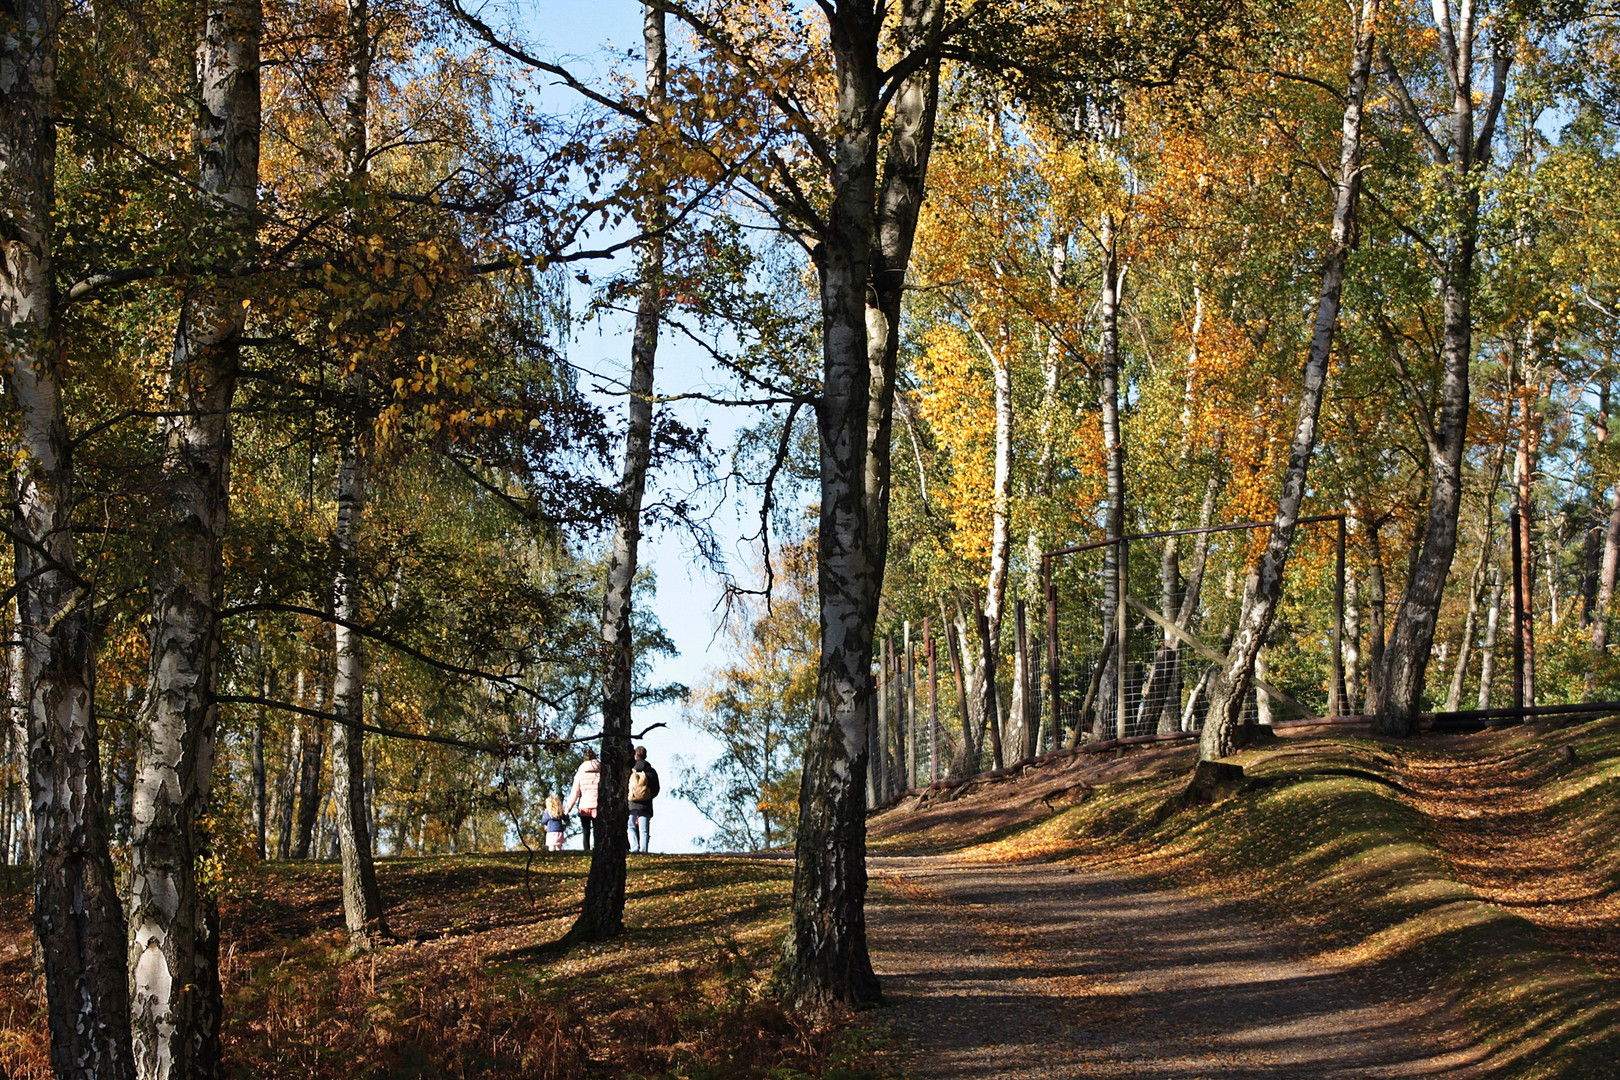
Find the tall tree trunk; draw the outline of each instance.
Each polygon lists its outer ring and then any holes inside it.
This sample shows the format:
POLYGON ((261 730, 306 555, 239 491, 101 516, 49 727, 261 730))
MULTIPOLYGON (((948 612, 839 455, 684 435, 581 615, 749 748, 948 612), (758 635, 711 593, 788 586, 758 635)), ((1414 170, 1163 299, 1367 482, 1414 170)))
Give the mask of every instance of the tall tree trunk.
MULTIPOLYGON (((1181 639, 1166 627, 1155 655, 1147 687, 1143 691, 1138 729, 1145 731, 1151 726, 1159 734, 1173 733, 1179 729, 1181 674, 1179 650, 1181 639)), ((1178 455, 1178 469, 1184 473, 1190 461, 1192 445, 1193 407, 1200 335, 1204 316, 1202 291, 1196 280, 1197 268, 1194 264, 1194 312, 1184 378, 1181 445, 1178 455)), ((1167 619, 1178 620, 1178 593, 1181 589, 1180 542, 1176 536, 1165 538, 1160 564, 1161 610, 1167 619)), ((1212 470, 1206 493, 1205 510, 1212 509, 1208 495, 1212 493, 1215 474, 1212 470)), ((1179 530, 1181 522, 1178 506, 1171 519, 1171 531, 1179 530)), ((1200 520, 1201 527, 1208 527, 1208 520, 1200 520)))
MULTIPOLYGON (((388 930, 375 869, 370 821, 365 799, 364 729, 365 659, 362 640, 350 624, 360 623, 361 546, 367 479, 365 444, 368 389, 367 374, 357 366, 345 379, 353 415, 343 437, 336 495, 338 514, 334 542, 337 558, 333 611, 339 620, 333 627, 335 650, 332 700, 335 716, 332 740, 332 779, 345 920, 352 950, 369 949, 373 934, 387 936, 388 930)), ((368 0, 346 0, 347 71, 344 89, 344 108, 339 130, 339 145, 345 160, 351 204, 364 208, 368 185, 369 80, 374 47, 368 0)), ((358 242, 358 223, 354 224, 352 241, 358 242)))
MULTIPOLYGON (((322 783, 326 749, 325 732, 320 724, 311 723, 305 730, 300 754, 300 774, 298 782, 298 802, 295 837, 292 857, 301 860, 310 858, 315 837, 315 831, 324 801, 322 783)), ((313 708, 319 711, 325 706, 326 690, 321 671, 317 671, 314 680, 313 708)))
POLYGON ((1493 686, 1494 664, 1498 635, 1498 629, 1503 597, 1503 585, 1499 571, 1492 570, 1492 594, 1487 614, 1486 628, 1482 649, 1481 673, 1476 707, 1482 710, 1490 708, 1493 686))
MULTIPOLYGON (((1111 211, 1104 214, 1099 230, 1102 264, 1100 308, 1102 365, 1100 403, 1106 465, 1107 504, 1105 538, 1115 540, 1124 535, 1125 501, 1125 455, 1120 418, 1120 362, 1118 340, 1118 318, 1120 299, 1120 279, 1115 222, 1111 211)), ((1123 738, 1124 730, 1115 730, 1120 711, 1118 665, 1129 662, 1120 640, 1104 662, 1104 672, 1096 699, 1093 738, 1101 740, 1112 734, 1123 738)), ((1104 547, 1104 622, 1119 638, 1118 614, 1122 601, 1121 563, 1125 553, 1122 544, 1117 543, 1104 547)))
POLYGON ((1492 42, 1493 85, 1479 132, 1475 132, 1475 92, 1473 67, 1477 28, 1473 0, 1460 0, 1459 18, 1449 18, 1449 0, 1436 0, 1435 12, 1446 17, 1435 27, 1440 66, 1446 71, 1453 100, 1443 145, 1433 133, 1386 54, 1383 65, 1409 123, 1420 130, 1436 167, 1445 171, 1452 219, 1442 242, 1441 290, 1443 298, 1441 337, 1442 372, 1438 418, 1423 417, 1429 454, 1428 504, 1419 554, 1401 601, 1368 706, 1376 733, 1407 736, 1416 730, 1440 604, 1455 551, 1470 393, 1469 372, 1473 348, 1471 308, 1480 217, 1479 173, 1487 162, 1512 58, 1508 42, 1498 35, 1492 42))
POLYGON ((1525 706, 1534 706, 1536 702, 1535 597, 1536 569, 1534 555, 1535 506, 1534 481, 1538 467, 1539 425, 1534 415, 1532 399, 1539 396, 1539 380, 1523 368, 1524 361, 1515 356, 1512 365, 1519 415, 1514 476, 1514 504, 1518 512, 1516 541, 1520 552, 1518 586, 1524 601, 1518 615, 1522 645, 1522 672, 1525 706))
POLYGON ((953 757, 949 772, 952 777, 968 776, 977 769, 977 749, 973 723, 970 716, 969 697, 966 691, 961 643, 963 634, 960 604, 957 610, 957 618, 952 620, 942 597, 940 602, 941 628, 946 640, 956 694, 958 718, 962 731, 962 741, 953 757))
POLYGON ((997 336, 997 349, 969 321, 969 328, 992 366, 995 411, 993 485, 991 496, 992 524, 988 571, 982 608, 981 647, 983 677, 980 681, 981 711, 988 722, 997 724, 991 732, 995 769, 1004 767, 1003 750, 1008 738, 998 707, 996 671, 1011 551, 1010 504, 1012 476, 1012 448, 1014 417, 1010 364, 1004 328, 997 336))
MULTIPOLYGON (((389 935, 375 869, 370 821, 365 799, 363 736, 365 660, 362 639, 342 621, 334 626, 335 656, 332 702, 337 721, 332 726, 332 780, 337 826, 345 923, 353 950, 370 948, 373 935, 389 935)), ((365 501, 366 463, 358 432, 353 434, 344 446, 337 488, 338 516, 335 543, 338 564, 333 613, 347 623, 360 623, 360 538, 365 501)), ((351 13, 358 0, 350 0, 351 13)))
MULTIPOLYGON (((860 801, 873 699, 870 659, 888 539, 889 451, 901 303, 932 142, 939 76, 937 57, 930 57, 892 90, 889 145, 879 154, 884 107, 881 12, 868 0, 826 4, 838 86, 830 204, 818 258, 823 324, 823 378, 818 410, 821 492, 818 541, 821 648, 816 708, 810 728, 801 791, 791 929, 784 966, 784 990, 801 1007, 878 1003, 882 995, 867 950, 864 911, 866 886, 864 817, 860 801)), ((914 49, 930 49, 944 13, 941 0, 902 0, 893 42, 901 56, 914 49)))
MULTIPOLYGON (((640 225, 652 234, 640 247, 640 293, 633 341, 628 401, 629 417, 616 520, 605 590, 601 629, 606 660, 602 707, 601 782, 597 816, 597 834, 581 912, 569 935, 577 940, 600 941, 619 934, 623 928, 628 842, 628 785, 632 751, 631 732, 634 662, 632 608, 645 484, 651 458, 654 370, 662 308, 664 244, 660 231, 665 221, 664 193, 660 182, 652 181, 652 191, 640 213, 640 225)), ((664 100, 667 66, 664 12, 650 3, 643 8, 647 98, 656 110, 664 100)), ((656 162, 643 162, 649 179, 658 175, 656 162)))
MULTIPOLYGON (((1060 409, 1060 380, 1063 343, 1057 332, 1053 330, 1042 358, 1042 394, 1039 418, 1035 492, 1043 504, 1051 500, 1056 488, 1056 456, 1055 435, 1060 409)), ((1045 513, 1044 504, 1041 513, 1036 515, 1027 535, 1027 597, 1035 607, 1035 643, 1031 660, 1032 670, 1028 692, 1037 732, 1041 730, 1041 711, 1050 707, 1049 667, 1042 659, 1045 645, 1042 630, 1048 623, 1045 607, 1045 596, 1041 572, 1044 536, 1039 523, 1045 513)), ((1050 297, 1056 302, 1062 288, 1067 266, 1069 237, 1063 233, 1052 238, 1048 268, 1048 288, 1050 297)), ((1050 723, 1052 748, 1056 749, 1062 741, 1061 718, 1053 716, 1050 723)))
POLYGON ((1323 272, 1317 316, 1305 369, 1296 425, 1273 526, 1265 550, 1247 588, 1227 663, 1216 680, 1200 743, 1201 760, 1223 758, 1248 742, 1242 714, 1254 676, 1254 663, 1269 634, 1282 593, 1284 573, 1306 488, 1307 473, 1316 438, 1316 428, 1339 311, 1345 269, 1353 241, 1360 182, 1362 109, 1372 62, 1378 0, 1363 0, 1357 22, 1342 125, 1341 148, 1329 249, 1323 272))
POLYGON ((1342 707, 1345 715, 1360 715, 1359 704, 1362 700, 1361 673, 1361 650, 1360 646, 1361 622, 1359 587, 1354 568, 1349 566, 1346 570, 1345 593, 1344 654, 1344 677, 1345 699, 1342 707))
MULTIPOLYGON (((169 377, 166 440, 158 501, 163 520, 151 580, 150 665, 143 726, 138 735, 131 831, 129 954, 136 1066, 143 1080, 218 1076, 222 998, 218 972, 217 898, 199 889, 195 868, 210 846, 196 824, 209 805, 217 723, 216 693, 223 573, 220 541, 227 521, 232 408, 246 314, 239 291, 224 285, 193 288, 183 301, 169 377)), ((253 246, 259 169, 261 12, 259 0, 209 0, 204 11, 197 52, 198 109, 192 133, 205 212, 221 221, 232 246, 215 254, 223 260, 244 256, 253 246)))
POLYGON ((1369 713, 1383 674, 1383 662, 1386 640, 1386 616, 1387 594, 1383 565, 1380 533, 1382 522, 1367 522, 1368 582, 1367 598, 1368 612, 1368 687, 1363 703, 1363 713, 1369 713))
POLYGON ((1600 653, 1607 652, 1608 618, 1614 595, 1616 579, 1620 572, 1620 483, 1616 483, 1612 488, 1610 512, 1604 534, 1601 565, 1593 618, 1591 639, 1593 651, 1600 653))
POLYGON ((52 1067, 59 1080, 126 1080, 134 1075, 124 954, 125 925, 111 860, 102 795, 97 726, 93 709, 94 645, 88 584, 76 572, 72 535, 73 473, 58 362, 59 350, 53 256, 57 103, 55 83, 60 6, 53 0, 12 0, 0 21, 0 211, 6 226, 0 240, 0 338, 4 343, 6 396, 13 412, 12 527, 27 718, 30 797, 36 817, 33 839, 35 931, 42 955, 52 1067))
MULTIPOLYGON (((257 856, 261 862, 268 858, 268 793, 265 750, 266 720, 262 710, 255 718, 252 736, 251 758, 253 793, 253 819, 257 856)), ((267 671, 262 686, 266 699, 271 698, 275 691, 273 673, 267 671)))
POLYGON ((292 852, 292 838, 298 778, 302 770, 302 756, 303 740, 299 722, 295 719, 288 729, 284 741, 283 770, 277 784, 277 809, 278 835, 276 847, 276 858, 283 860, 290 859, 292 852))
POLYGON ((21 807, 21 835, 15 860, 20 864, 32 862, 35 832, 32 801, 30 791, 28 748, 30 744, 30 704, 27 699, 27 656, 23 643, 23 634, 26 628, 22 620, 23 610, 19 596, 14 596, 14 631, 9 648, 10 674, 8 689, 10 703, 10 735, 15 748, 17 800, 21 807))
POLYGON ((1498 455, 1484 502, 1480 552, 1469 585, 1468 603, 1456 658, 1444 708, 1448 711, 1458 710, 1477 626, 1480 596, 1485 587, 1494 538, 1494 508, 1498 485, 1504 468, 1505 445, 1498 455))

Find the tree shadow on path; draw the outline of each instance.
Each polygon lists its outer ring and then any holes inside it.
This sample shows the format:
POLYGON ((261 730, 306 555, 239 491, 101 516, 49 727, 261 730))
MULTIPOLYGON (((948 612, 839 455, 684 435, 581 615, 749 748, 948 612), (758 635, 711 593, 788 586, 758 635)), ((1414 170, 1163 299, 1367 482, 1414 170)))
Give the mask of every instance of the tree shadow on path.
POLYGON ((910 1073, 917 1080, 1150 1077, 1160 1080, 1249 1078, 1483 1078, 1494 1073, 1456 1013, 1399 964, 1349 970, 1313 962, 1285 926, 1260 920, 1249 910, 1163 889, 1123 876, 1075 870, 1057 864, 967 864, 940 857, 870 859, 875 892, 867 910, 871 945, 896 1024, 918 1048, 910 1073))

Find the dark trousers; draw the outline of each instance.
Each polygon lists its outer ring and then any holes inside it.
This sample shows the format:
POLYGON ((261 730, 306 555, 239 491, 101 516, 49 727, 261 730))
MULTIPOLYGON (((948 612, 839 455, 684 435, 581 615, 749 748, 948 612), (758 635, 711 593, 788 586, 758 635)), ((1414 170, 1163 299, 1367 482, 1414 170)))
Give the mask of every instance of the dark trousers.
POLYGON ((582 833, 583 851, 591 852, 594 817, 582 812, 579 817, 582 833))

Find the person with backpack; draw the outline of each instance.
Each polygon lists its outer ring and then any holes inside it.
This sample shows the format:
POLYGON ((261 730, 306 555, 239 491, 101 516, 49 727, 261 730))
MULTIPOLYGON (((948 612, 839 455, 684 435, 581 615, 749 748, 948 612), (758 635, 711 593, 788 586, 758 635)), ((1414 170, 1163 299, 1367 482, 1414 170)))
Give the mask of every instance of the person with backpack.
POLYGON ((545 807, 541 820, 546 834, 546 850, 558 852, 562 851, 566 831, 568 824, 568 816, 564 813, 562 799, 554 793, 547 796, 545 807))
POLYGON ((650 822, 653 812, 653 799, 659 794, 660 786, 657 772, 646 760, 646 750, 644 746, 637 746, 634 752, 634 763, 630 774, 628 796, 629 825, 633 852, 648 853, 650 844, 650 822))
POLYGON ((583 849, 587 853, 591 850, 592 830, 598 810, 600 779, 600 764, 593 749, 588 747, 583 751, 584 759, 576 772, 565 813, 572 813, 577 804, 582 833, 583 849))

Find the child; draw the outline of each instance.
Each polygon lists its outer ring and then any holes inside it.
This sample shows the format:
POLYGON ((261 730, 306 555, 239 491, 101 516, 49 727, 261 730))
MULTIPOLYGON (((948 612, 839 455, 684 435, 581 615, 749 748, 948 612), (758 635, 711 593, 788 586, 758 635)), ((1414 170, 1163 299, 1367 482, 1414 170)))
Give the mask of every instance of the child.
POLYGON ((546 848, 551 851, 562 851, 564 838, 568 823, 568 817, 563 811, 562 801, 555 793, 547 796, 545 809, 541 820, 546 832, 546 848))

